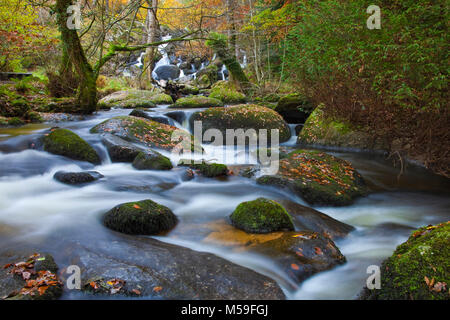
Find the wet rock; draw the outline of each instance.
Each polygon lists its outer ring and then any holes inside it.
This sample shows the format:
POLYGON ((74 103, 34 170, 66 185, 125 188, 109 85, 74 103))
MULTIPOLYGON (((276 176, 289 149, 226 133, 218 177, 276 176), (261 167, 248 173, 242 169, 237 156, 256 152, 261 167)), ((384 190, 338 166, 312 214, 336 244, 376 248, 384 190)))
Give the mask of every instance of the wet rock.
POLYGON ((363 179, 359 173, 346 161, 322 152, 310 150, 297 150, 290 153, 288 157, 280 160, 279 164, 280 168, 276 175, 266 175, 257 179, 257 183, 267 185, 271 185, 289 189, 309 203, 317 205, 323 205, 342 206, 351 204, 356 198, 367 194, 367 188, 363 179))
POLYGON ((345 237, 349 233, 354 230, 354 227, 339 221, 323 213, 311 208, 303 206, 297 203, 287 200, 275 200, 283 206, 293 219, 296 230, 306 230, 318 233, 326 237, 328 237, 334 240, 345 237))
POLYGON ((62 295, 63 289, 63 285, 59 280, 57 275, 58 267, 51 255, 42 253, 43 254, 33 253, 27 250, 18 250, 16 251, 5 251, 0 254, 0 264, 3 266, 0 271, 0 298, 11 300, 53 300, 57 299, 62 295))
POLYGON ((103 222, 105 226, 113 230, 124 233, 129 234, 154 235, 172 229, 177 224, 178 220, 177 218, 170 209, 151 200, 142 200, 144 201, 125 203, 117 206, 106 213, 103 218, 103 222))
POLYGON ((155 151, 149 150, 145 152, 140 152, 136 157, 132 163, 133 167, 139 170, 172 170, 173 166, 169 158, 166 157, 155 151))
POLYGON ((186 166, 199 171, 203 176, 211 178, 215 177, 226 176, 228 175, 228 169, 226 165, 222 164, 212 163, 208 163, 204 161, 200 163, 196 163, 191 160, 181 159, 178 164, 178 166, 186 166))
POLYGON ((197 74, 195 82, 196 86, 200 89, 204 89, 209 88, 218 80, 218 74, 219 70, 217 66, 214 64, 212 64, 197 72, 197 74))
POLYGON ((181 98, 177 100, 175 104, 171 105, 170 108, 206 108, 219 107, 223 107, 223 103, 220 100, 212 98, 201 96, 189 96, 187 97, 181 98))
POLYGON ((120 291, 114 295, 118 298, 138 288, 141 297, 163 299, 258 299, 277 300, 286 298, 275 281, 244 267, 232 263, 210 253, 198 252, 183 247, 161 242, 155 239, 132 236, 120 235, 119 241, 97 240, 95 246, 88 244, 82 246, 74 244, 68 254, 71 259, 71 264, 79 265, 82 270, 82 284, 86 285, 93 279, 121 279, 126 281, 126 290, 120 291))
POLYGON ((292 218, 282 206, 276 202, 265 198, 259 198, 255 200, 241 203, 230 216, 230 218, 232 225, 239 229, 243 230, 249 233, 269 233, 277 231, 286 230, 293 231, 294 229, 292 218))
POLYGON ((391 257, 385 260, 381 266, 381 289, 377 289, 369 290, 366 286, 360 294, 359 298, 365 300, 449 300, 449 295, 450 277, 448 272, 450 267, 450 222, 445 222, 435 226, 430 225, 414 231, 407 241, 398 246, 391 257))
POLYGON ((232 226, 223 221, 217 221, 209 224, 211 232, 204 240, 204 242, 217 244, 229 247, 233 249, 233 251, 246 252, 263 255, 272 261, 280 268, 294 281, 298 283, 317 273, 328 270, 345 263, 346 259, 339 250, 332 240, 317 233, 309 231, 302 231, 274 232, 266 234, 257 234, 247 233, 232 226))
MULTIPOLYGON (((121 138, 130 142, 139 143, 151 148, 158 148, 168 150, 178 147, 178 140, 172 141, 172 136, 175 131, 180 134, 184 131, 178 128, 153 121, 141 118, 130 116, 120 116, 105 121, 91 129, 91 133, 106 134, 111 134, 117 137, 121 138)), ((191 137, 193 151, 195 147, 194 142, 194 137, 188 133, 184 133, 191 137)))
POLYGON ((70 114, 68 113, 51 113, 39 112, 39 116, 41 117, 42 121, 49 122, 60 122, 75 121, 79 121, 83 120, 87 117, 86 116, 70 114))
POLYGON ((134 116, 143 118, 157 122, 168 125, 173 125, 173 123, 169 118, 162 116, 153 115, 152 113, 142 109, 134 109, 130 114, 130 116, 134 116))
POLYGON ((159 67, 154 71, 157 75, 157 80, 174 80, 180 77, 180 70, 177 66, 173 65, 164 65, 159 67))
MULTIPOLYGON (((251 128, 257 131, 250 135, 253 138, 258 139, 258 134, 260 129, 266 129, 268 138, 266 142, 270 143, 271 139, 271 130, 274 129, 279 130, 279 142, 284 142, 289 140, 291 136, 290 128, 280 115, 268 108, 256 105, 240 105, 227 108, 212 108, 194 113, 190 119, 191 128, 193 128, 194 121, 202 121, 202 131, 203 135, 208 129, 217 129, 221 131, 224 138, 223 144, 227 143, 226 138, 226 129, 244 129, 244 132, 251 128)), ((236 141, 232 141, 233 145, 236 141)))
POLYGON ((51 133, 44 137, 43 141, 44 145, 44 150, 51 153, 64 156, 75 160, 86 161, 90 162, 94 164, 100 164, 100 158, 96 151, 84 140, 70 130, 57 128, 59 129, 52 129, 51 133))
POLYGON ((105 146, 107 150, 112 162, 133 162, 136 157, 143 149, 137 146, 118 137, 111 134, 105 134, 102 138, 102 142, 105 146))
POLYGON ((288 123, 304 123, 308 117, 312 112, 314 108, 313 104, 309 102, 306 98, 299 94, 291 94, 281 98, 278 102, 275 111, 279 113, 288 123))
POLYGON ((165 114, 165 115, 170 118, 176 121, 181 124, 182 124, 185 119, 186 119, 186 115, 185 112, 181 111, 172 111, 165 114))
POLYGON ((296 125, 294 131, 295 129, 295 134, 298 136, 302 130, 303 129, 303 125, 296 125))
POLYGON ((103 175, 98 172, 94 171, 80 172, 73 172, 57 171, 53 177, 56 180, 62 183, 68 184, 70 185, 83 184, 95 181, 100 179, 104 177, 103 175))

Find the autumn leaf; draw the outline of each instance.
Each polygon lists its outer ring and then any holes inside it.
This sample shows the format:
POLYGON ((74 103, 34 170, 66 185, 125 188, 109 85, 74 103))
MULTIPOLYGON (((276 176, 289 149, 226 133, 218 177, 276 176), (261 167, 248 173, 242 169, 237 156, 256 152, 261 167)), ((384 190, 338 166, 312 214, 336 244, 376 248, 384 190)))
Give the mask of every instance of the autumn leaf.
POLYGON ((313 248, 315 249, 315 253, 318 255, 323 255, 323 254, 322 250, 318 247, 313 248))
POLYGON ((161 291, 162 291, 163 288, 160 286, 156 286, 158 287, 154 287, 153 290, 153 291, 157 293, 161 291))
POLYGON ((137 295, 141 295, 141 291, 137 289, 134 289, 131 291, 137 295))
POLYGON ((141 209, 141 207, 139 205, 135 204, 132 206, 136 209, 141 209))
POLYGON ((298 265, 293 263, 292 265, 291 263, 291 268, 294 270, 299 270, 300 269, 298 265))

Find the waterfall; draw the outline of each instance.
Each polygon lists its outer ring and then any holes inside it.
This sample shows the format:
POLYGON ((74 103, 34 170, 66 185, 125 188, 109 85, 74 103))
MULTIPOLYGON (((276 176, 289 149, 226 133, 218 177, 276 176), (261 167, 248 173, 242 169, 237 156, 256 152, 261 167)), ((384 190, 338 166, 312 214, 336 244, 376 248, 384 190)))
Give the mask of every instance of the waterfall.
MULTIPOLYGON (((158 46, 158 52, 160 52, 163 56, 156 64, 152 72, 152 76, 155 80, 156 79, 158 78, 156 72, 155 74, 155 70, 161 66, 168 65, 172 64, 171 63, 169 56, 165 49, 168 45, 168 43, 166 43, 158 46)), ((167 35, 162 37, 162 41, 170 40, 172 37, 171 35, 167 35)))

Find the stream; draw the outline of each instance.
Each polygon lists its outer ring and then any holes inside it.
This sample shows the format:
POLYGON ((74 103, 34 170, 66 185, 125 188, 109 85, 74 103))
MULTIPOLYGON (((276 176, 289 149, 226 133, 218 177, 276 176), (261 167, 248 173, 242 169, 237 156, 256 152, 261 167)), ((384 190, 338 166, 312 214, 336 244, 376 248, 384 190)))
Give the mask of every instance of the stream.
MULTIPOLYGON (((89 133, 90 128, 107 119, 121 115, 128 115, 132 110, 116 109, 97 113, 82 120, 55 123, 33 124, 18 128, 0 128, 0 240, 2 248, 32 247, 52 253, 59 265, 64 266, 69 263, 63 252, 65 243, 72 241, 93 245, 100 240, 118 241, 117 235, 104 227, 100 219, 102 214, 120 203, 150 199, 170 208, 180 220, 176 228, 167 234, 155 237, 162 241, 204 252, 210 252, 225 259, 254 270, 276 280, 289 299, 353 299, 363 287, 369 274, 365 273, 369 265, 380 265, 385 258, 391 255, 397 245, 406 240, 413 229, 424 225, 438 223, 449 220, 450 206, 450 183, 448 179, 435 176, 422 169, 410 166, 399 178, 399 168, 393 168, 389 161, 380 156, 354 152, 329 152, 334 155, 350 161, 365 179, 373 192, 368 196, 357 200, 353 205, 344 207, 313 207, 325 214, 355 227, 355 231, 335 243, 347 259, 347 263, 331 270, 317 274, 299 285, 294 283, 266 257, 250 255, 244 252, 237 252, 213 242, 204 241, 209 232, 203 226, 225 219, 242 202, 262 197, 291 200, 303 205, 307 205, 302 199, 289 192, 259 185, 253 180, 238 176, 231 176, 224 179, 210 179, 198 176, 188 182, 183 180, 183 170, 176 168, 170 171, 137 171, 128 163, 112 163, 98 136, 89 133), (45 152, 28 149, 28 142, 53 125, 72 130, 96 148, 102 158, 102 164, 97 166, 84 162, 79 162, 45 152), (53 175, 60 170, 71 171, 96 170, 106 177, 82 188, 62 184, 53 179, 53 175)), ((244 159, 242 152, 231 147, 223 148, 204 146, 209 159, 217 159, 220 163, 222 152, 234 154, 234 163, 224 163, 230 165, 256 163, 255 159, 244 159)), ((172 122, 178 127, 187 129, 189 116, 197 110, 182 110, 187 114, 184 123, 172 122)), ((159 106, 151 111, 156 115, 163 115, 170 111, 166 106, 159 106)), ((79 293, 64 292, 63 299, 74 299, 82 297, 79 293)), ((292 138, 282 145, 288 148, 295 148, 296 138, 294 133, 292 138)))

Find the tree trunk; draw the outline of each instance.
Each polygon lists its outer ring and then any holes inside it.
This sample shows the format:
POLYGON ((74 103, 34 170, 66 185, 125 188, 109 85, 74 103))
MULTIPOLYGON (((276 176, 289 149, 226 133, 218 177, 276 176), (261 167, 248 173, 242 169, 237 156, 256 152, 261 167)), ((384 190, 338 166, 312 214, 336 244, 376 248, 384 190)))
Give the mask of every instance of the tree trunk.
MULTIPOLYGON (((156 40, 158 28, 157 15, 158 0, 152 0, 151 5, 152 8, 147 10, 147 17, 146 21, 147 37, 146 42, 147 44, 155 42, 156 40)), ((145 66, 145 70, 147 70, 147 78, 150 83, 152 81, 153 61, 154 63, 155 51, 156 50, 153 46, 146 49, 145 58, 146 63, 145 66)))
POLYGON ((56 3, 55 10, 57 14, 58 24, 61 35, 62 45, 64 46, 63 53, 66 52, 68 60, 71 62, 80 81, 78 89, 77 98, 79 104, 82 112, 87 113, 91 113, 95 111, 97 106, 97 91, 96 84, 97 76, 93 70, 86 57, 76 30, 68 29, 67 22, 70 16, 67 12, 68 6, 73 5, 72 0, 57 0, 56 3))
POLYGON ((229 47, 230 51, 238 58, 237 51, 237 31, 235 17, 234 13, 236 9, 236 0, 228 0, 226 1, 227 11, 227 19, 228 29, 229 47))

